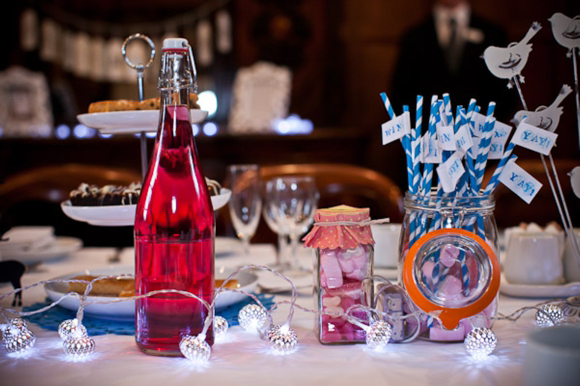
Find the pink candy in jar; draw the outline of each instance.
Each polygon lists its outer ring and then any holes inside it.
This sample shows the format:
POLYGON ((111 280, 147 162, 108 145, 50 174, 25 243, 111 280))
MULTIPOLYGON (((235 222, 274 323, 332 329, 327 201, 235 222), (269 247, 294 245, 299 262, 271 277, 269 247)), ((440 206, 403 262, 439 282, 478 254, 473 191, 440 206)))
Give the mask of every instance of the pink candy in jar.
MULTIPOLYGON (((368 208, 360 209, 342 205, 336 207, 318 210, 314 216, 315 223, 311 232, 304 237, 305 246, 316 249, 317 261, 317 267, 315 267, 317 304, 320 314, 317 318, 317 331, 320 342, 324 344, 339 344, 365 342, 365 332, 359 327, 347 321, 345 313, 352 306, 365 303, 366 293, 363 283, 364 279, 372 276, 373 254, 374 241, 369 226, 362 223, 370 219, 368 208)), ((356 310, 350 314, 364 322, 367 317, 365 311, 356 310)))

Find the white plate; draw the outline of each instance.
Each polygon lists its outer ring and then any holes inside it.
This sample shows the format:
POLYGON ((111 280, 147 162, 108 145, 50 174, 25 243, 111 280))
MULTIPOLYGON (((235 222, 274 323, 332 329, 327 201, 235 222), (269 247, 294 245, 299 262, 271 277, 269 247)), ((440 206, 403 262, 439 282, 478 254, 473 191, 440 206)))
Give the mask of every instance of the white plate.
MULTIPOLYGON (((121 320, 130 321, 134 319, 135 304, 133 299, 121 302, 105 304, 93 304, 86 307, 85 314, 98 318, 113 320, 121 320)), ((76 276, 85 274, 94 275, 107 275, 134 274, 134 267, 115 267, 111 268, 106 268, 82 271, 60 276, 54 279, 68 279, 76 276)), ((216 309, 220 309, 236 303, 247 298, 247 296, 236 292, 227 291, 220 294, 216 301, 216 309)), ((240 285, 239 289, 248 292, 254 291, 257 285, 258 279, 256 275, 246 272, 241 272, 235 277, 240 285)), ((49 298, 53 301, 60 299, 62 295, 68 292, 68 283, 49 283, 44 286, 46 292, 49 298)), ((77 311, 80 303, 79 298, 75 296, 69 296, 62 300, 59 305, 67 309, 77 311)), ((215 275, 216 279, 225 279, 234 270, 221 267, 216 269, 215 275)), ((89 300, 96 301, 108 301, 118 298, 113 297, 93 296, 89 296, 89 300)))
MULTIPOLYGON (((77 115, 78 120, 84 125, 98 130, 103 134, 126 134, 144 132, 157 132, 159 121, 159 110, 140 110, 136 111, 121 111, 97 113, 90 113, 77 115)), ((198 109, 190 109, 191 122, 195 124, 204 121, 209 112, 198 109)))
POLYGON ((39 249, 27 250, 14 250, 2 253, 2 260, 17 260, 27 265, 33 264, 48 260, 59 258, 75 252, 81 249, 83 244, 81 239, 70 237, 56 237, 54 242, 39 249))
POLYGON ((580 282, 573 282, 560 285, 537 285, 513 284, 508 282, 502 274, 500 290, 504 295, 526 298, 548 298, 567 297, 580 295, 580 282))
POLYGON ((238 254, 243 253, 242 244, 240 240, 234 238, 228 237, 216 237, 215 242, 215 257, 223 257, 230 256, 238 254))
MULTIPOLYGON (((92 225, 101 226, 134 226, 136 205, 91 206, 73 206, 68 200, 61 203, 61 207, 64 213, 69 217, 75 220, 88 223, 92 225)), ((219 195, 210 197, 215 211, 226 205, 230 198, 232 192, 228 189, 222 188, 219 195)))

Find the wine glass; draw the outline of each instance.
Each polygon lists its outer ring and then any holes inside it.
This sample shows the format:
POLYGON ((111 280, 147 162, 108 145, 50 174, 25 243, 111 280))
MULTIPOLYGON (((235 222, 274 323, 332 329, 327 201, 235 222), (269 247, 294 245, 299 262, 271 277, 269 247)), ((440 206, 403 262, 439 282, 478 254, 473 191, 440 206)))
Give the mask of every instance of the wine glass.
POLYGON ((262 213, 266 223, 271 230, 278 235, 278 249, 275 264, 271 267, 281 270, 288 268, 286 256, 286 250, 288 245, 287 238, 289 233, 288 229, 284 229, 279 218, 275 198, 276 180, 269 180, 264 185, 264 189, 262 213))
POLYGON ((249 258, 249 248, 250 240, 253 236, 257 228, 259 222, 262 204, 260 190, 260 169, 258 165, 251 164, 247 165, 230 165, 228 168, 227 178, 232 194, 228 204, 230 216, 237 235, 242 241, 245 257, 249 258))
POLYGON ((297 259, 297 249, 299 237, 307 231, 312 222, 317 207, 319 195, 313 178, 309 176, 298 176, 296 177, 281 177, 277 178, 272 181, 273 189, 271 193, 272 197, 267 197, 272 203, 277 225, 282 233, 289 235, 291 243, 291 260, 289 261, 290 271, 302 270, 297 259))

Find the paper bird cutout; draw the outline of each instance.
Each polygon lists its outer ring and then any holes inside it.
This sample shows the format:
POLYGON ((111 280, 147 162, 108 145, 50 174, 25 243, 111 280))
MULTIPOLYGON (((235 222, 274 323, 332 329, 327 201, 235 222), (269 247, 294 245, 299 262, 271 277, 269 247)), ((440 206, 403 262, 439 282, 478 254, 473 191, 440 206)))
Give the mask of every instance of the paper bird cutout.
POLYGON ((552 26, 552 30, 555 40, 561 45, 569 49, 568 56, 571 56, 574 48, 580 48, 580 14, 572 19, 560 13, 555 13, 549 20, 552 26))
POLYGON ((573 191, 578 198, 580 198, 580 166, 576 166, 578 167, 573 168, 571 172, 567 174, 570 176, 571 182, 571 186, 573 191))
POLYGON ((507 87, 511 87, 513 77, 518 76, 519 80, 523 82, 523 78, 521 72, 527 62, 532 46, 529 42, 534 35, 542 28, 538 22, 534 22, 522 40, 517 43, 511 43, 507 48, 492 46, 488 47, 484 52, 483 57, 490 72, 498 78, 511 79, 507 87))
POLYGON ((551 132, 555 131, 558 125, 560 117, 563 111, 563 108, 559 106, 561 103, 572 90, 568 85, 563 85, 559 93, 552 104, 548 107, 542 106, 538 107, 534 112, 522 110, 517 112, 512 120, 512 122, 518 126, 523 119, 526 119, 526 123, 551 132))

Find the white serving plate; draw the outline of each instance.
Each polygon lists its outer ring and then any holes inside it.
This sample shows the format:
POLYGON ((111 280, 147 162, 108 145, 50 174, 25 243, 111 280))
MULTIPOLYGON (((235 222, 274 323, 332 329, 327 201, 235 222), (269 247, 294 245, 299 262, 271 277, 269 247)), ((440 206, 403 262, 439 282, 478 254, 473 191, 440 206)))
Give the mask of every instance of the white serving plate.
MULTIPOLYGON (((143 132, 157 132, 159 121, 159 110, 134 110, 130 111, 120 111, 97 113, 89 113, 77 115, 77 119, 86 126, 97 130, 103 134, 127 134, 143 132)), ((209 112, 199 109, 191 109, 190 112, 191 121, 193 124, 203 122, 206 118, 209 112)))
MULTIPOLYGON (((85 308, 85 313, 90 316, 102 319, 131 321, 134 319, 135 305, 134 300, 121 301, 123 302, 104 304, 94 304, 90 305, 85 308)), ((68 279, 76 276, 85 274, 98 276, 99 275, 109 275, 134 274, 134 267, 113 267, 98 269, 81 271, 72 273, 54 278, 55 279, 68 279)), ((236 303, 247 298, 246 295, 230 291, 220 293, 216 300, 216 309, 220 309, 236 303)), ((239 289, 248 292, 254 291, 258 282, 258 277, 252 273, 244 272, 240 272, 235 277, 240 285, 239 289)), ((44 285, 45 290, 49 298, 53 301, 60 299, 62 295, 68 292, 68 283, 50 283, 44 285)), ((70 310, 77 311, 80 304, 79 298, 75 296, 70 296, 63 299, 59 304, 60 306, 70 310)), ((235 270, 221 267, 216 269, 215 274, 215 279, 225 279, 235 270)), ((93 296, 87 298, 92 301, 109 301, 113 299, 120 299, 115 297, 93 296)))
POLYGON ((55 238, 54 242, 37 249, 27 249, 3 251, 1 260, 17 260, 26 265, 36 264, 44 261, 51 260, 63 257, 82 249, 83 243, 81 239, 70 237, 59 237, 61 236, 55 238))
MULTIPOLYGON (((61 203, 61 207, 64 213, 69 217, 75 220, 88 223, 92 225, 101 226, 134 226, 136 205, 93 206, 72 206, 69 199, 61 203)), ((228 189, 222 188, 219 195, 210 197, 215 211, 226 205, 230 198, 232 192, 228 189)))
POLYGON ((517 284, 509 283, 502 273, 500 288, 500 292, 505 295, 516 297, 529 298, 548 298, 567 297, 580 295, 580 282, 574 282, 558 285, 537 285, 517 284))
POLYGON ((215 242, 215 258, 222 257, 231 256, 243 253, 243 248, 241 240, 235 238, 229 237, 216 237, 215 242))

